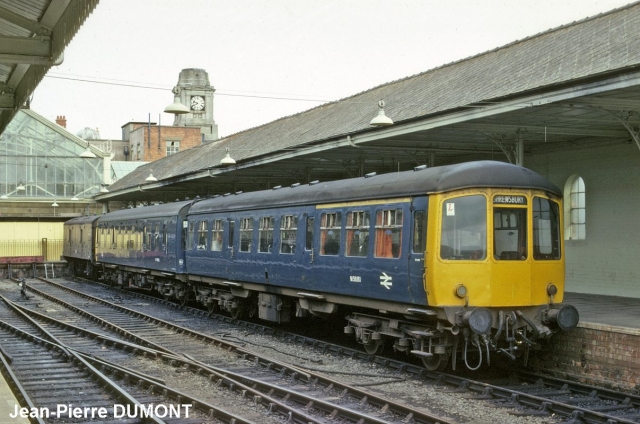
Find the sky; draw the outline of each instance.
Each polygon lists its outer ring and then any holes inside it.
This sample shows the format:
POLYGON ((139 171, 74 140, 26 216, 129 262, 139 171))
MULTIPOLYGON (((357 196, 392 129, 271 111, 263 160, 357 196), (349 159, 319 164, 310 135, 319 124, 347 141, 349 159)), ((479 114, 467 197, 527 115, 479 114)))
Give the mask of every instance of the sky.
POLYGON ((338 100, 386 83, 420 73, 494 49, 548 30, 629 4, 629 0, 244 0, 101 0, 65 50, 63 64, 51 68, 33 94, 31 109, 54 122, 58 115, 66 116, 68 130, 75 134, 87 127, 98 130, 102 139, 122 139, 121 127, 131 121, 152 121, 171 126, 173 115, 163 113, 165 107, 173 102, 172 88, 177 84, 180 71, 189 67, 207 70, 211 85, 216 89, 214 97, 214 115, 220 138, 316 107, 326 102, 338 100))

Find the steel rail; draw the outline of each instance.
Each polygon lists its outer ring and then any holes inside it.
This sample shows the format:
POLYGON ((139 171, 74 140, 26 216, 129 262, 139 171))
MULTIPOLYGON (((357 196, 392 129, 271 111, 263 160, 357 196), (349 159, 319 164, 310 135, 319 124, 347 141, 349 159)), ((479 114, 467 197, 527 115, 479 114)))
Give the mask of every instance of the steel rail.
MULTIPOLYGON (((47 343, 57 345, 62 351, 66 353, 69 359, 73 361, 73 358, 83 364, 86 369, 111 389, 116 395, 120 399, 131 405, 142 406, 142 403, 140 402, 125 390, 91 365, 77 353, 70 349, 56 337, 29 316, 16 307, 14 303, 0 294, 1 299, 20 316, 21 316, 33 325, 33 326, 46 335, 51 341, 47 341, 47 343)), ((164 424, 164 421, 154 417, 150 417, 151 421, 158 424, 164 424)), ((15 327, 11 326, 21 334, 29 334, 15 327)))
MULTIPOLYGON (((376 357, 351 349, 333 345, 329 343, 312 341, 313 347, 320 347, 324 351, 349 356, 353 358, 368 359, 387 367, 400 371, 405 371, 425 379, 433 380, 437 383, 442 383, 465 388, 482 394, 478 397, 499 399, 509 401, 503 405, 515 407, 521 405, 531 408, 539 408, 538 415, 540 411, 549 414, 556 413, 575 420, 579 418, 590 423, 638 423, 617 415, 611 415, 535 395, 524 392, 510 391, 502 387, 438 372, 430 372, 425 369, 391 359, 376 357)), ((630 398, 630 407, 640 404, 640 397, 605 389, 599 388, 559 379, 554 379, 557 385, 567 385, 577 393, 590 394, 595 390, 608 399, 625 402, 625 398, 630 398)), ((248 327, 265 329, 262 325, 233 320, 237 324, 243 324, 248 327)), ((295 341, 300 339, 304 344, 313 339, 297 335, 289 335, 295 341)), ((137 293, 119 289, 116 290, 138 296, 143 296, 137 293)), ((192 308, 172 304, 176 308, 192 310, 192 308)), ((202 315, 202 311, 193 309, 197 315, 202 315)), ((545 380, 554 381, 551 377, 545 376, 545 380)), ((90 283, 109 287, 101 283, 92 282, 90 283)), ((155 299, 144 295, 145 299, 155 299)), ((157 300, 166 304, 167 300, 157 300)))
MULTIPOLYGON (((12 332, 22 336, 27 335, 41 343, 45 343, 53 347, 58 348, 81 363, 99 379, 120 394, 124 394, 128 400, 139 406, 143 405, 129 394, 101 371, 97 367, 111 370, 113 374, 118 373, 125 376, 124 381, 134 378, 147 384, 149 391, 160 394, 168 399, 174 398, 179 402, 186 400, 199 409, 208 414, 212 418, 220 419, 226 422, 240 424, 252 424, 252 422, 201 400, 178 391, 164 384, 161 380, 105 361, 68 346, 57 338, 28 316, 23 315, 30 322, 54 341, 48 341, 37 336, 32 335, 6 323, 1 323, 11 328, 12 332)), ((20 307, 9 300, 0 295, 1 299, 21 315, 26 313, 21 311, 20 307)), ((157 424, 163 424, 163 421, 155 417, 146 417, 157 424)), ((167 352, 151 351, 156 357, 167 352)), ((55 322, 55 319, 47 317, 49 322, 55 322)), ((96 333, 86 331, 82 331, 87 335, 96 333)), ((142 352, 141 346, 137 349, 142 352)), ((150 352, 149 348, 144 352, 150 352)), ((38 315, 39 313, 31 311, 38 315)))
MULTIPOLYGON (((163 351, 171 354, 171 351, 163 347, 134 334, 106 320, 68 303, 65 303, 65 307, 80 315, 88 318, 95 322, 99 323, 104 327, 112 331, 117 334, 123 335, 131 339, 144 346, 150 347, 158 351, 163 351)), ((25 288, 32 291, 42 297, 56 303, 61 304, 61 300, 49 294, 30 286, 25 283, 25 288)))
MULTIPOLYGON (((275 372, 287 378, 296 379, 306 383, 313 381, 315 385, 320 384, 327 388, 342 392, 343 397, 347 395, 354 397, 377 408, 381 411, 390 413, 424 423, 454 423, 445 418, 418 411, 401 404, 358 388, 301 368, 265 357, 235 344, 216 337, 210 336, 146 314, 101 299, 48 280, 40 278, 38 279, 64 291, 126 313, 143 319, 147 322, 151 321, 198 340, 225 347, 228 351, 233 349, 240 356, 275 372)), ((233 373, 218 368, 208 367, 210 372, 218 373, 220 379, 233 380, 235 385, 248 380, 257 385, 266 384, 259 380, 233 373)), ((266 388, 271 392, 278 390, 287 391, 281 397, 291 399, 295 398, 300 399, 299 403, 309 405, 314 404, 319 407, 323 403, 317 399, 275 386, 271 385, 266 388)), ((193 364, 194 367, 204 369, 202 363, 194 363, 185 359, 176 353, 159 353, 159 356, 175 361, 180 361, 185 365, 193 364)), ((341 414, 340 409, 331 403, 326 409, 329 414, 341 414)), ((43 292, 30 285, 25 285, 28 289, 37 293, 43 292)), ((276 398, 272 398, 270 403, 281 404, 276 398)), ((373 419, 369 416, 360 415, 359 418, 373 419)), ((67 303, 58 299, 58 303, 63 305, 67 303)), ((251 390, 248 385, 244 390, 251 390)), ((264 392, 260 396, 265 397, 264 392)))
MULTIPOLYGON (((2 368, 0 372, 5 378, 8 384, 21 407, 27 407, 31 412, 36 407, 26 390, 22 385, 12 369, 9 362, 5 357, 4 353, 0 356, 0 360, 2 363, 2 368)), ((33 423, 42 424, 46 424, 44 420, 38 416, 29 420, 33 423)))

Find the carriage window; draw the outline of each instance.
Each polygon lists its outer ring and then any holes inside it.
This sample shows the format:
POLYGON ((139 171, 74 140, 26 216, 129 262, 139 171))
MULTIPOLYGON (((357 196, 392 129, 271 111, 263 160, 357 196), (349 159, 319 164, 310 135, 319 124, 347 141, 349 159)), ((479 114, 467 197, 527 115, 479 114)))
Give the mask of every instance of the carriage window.
POLYGON ((309 251, 313 249, 313 245, 314 225, 314 218, 312 217, 307 217, 306 234, 305 245, 305 249, 309 251))
POLYGON ((560 236, 559 207, 557 203, 545 198, 534 197, 533 202, 533 255, 535 260, 545 260, 560 259, 560 236))
POLYGON ((440 257, 444 259, 457 260, 482 260, 486 258, 486 247, 487 209, 485 196, 473 195, 448 199, 442 203, 442 215, 440 257))
POLYGON ((206 250, 207 248, 208 225, 208 221, 199 221, 198 226, 198 231, 197 238, 198 236, 197 249, 200 250, 206 250))
POLYGON ((253 218, 242 218, 240 228, 240 247, 239 252, 250 252, 251 250, 253 238, 253 218))
POLYGON ((231 248, 233 247, 234 243, 234 237, 235 221, 229 221, 229 236, 228 247, 231 248))
POLYGON ((281 218, 280 233, 281 242, 280 247, 280 253, 287 254, 294 254, 295 252, 297 236, 297 217, 290 215, 286 215, 281 218))
MULTIPOLYGON (((162 249, 162 243, 160 229, 160 224, 156 224, 155 227, 155 232, 154 236, 155 240, 155 251, 161 251, 162 249)), ((190 222, 190 228, 192 232, 191 235, 191 239, 190 237, 191 242, 189 246, 190 249, 193 249, 193 243, 194 239, 193 232, 193 228, 194 224, 190 222)))
POLYGON ((400 254, 402 239, 403 211, 400 209, 394 209, 392 210, 381 210, 376 212, 375 235, 375 257, 386 258, 399 258, 400 254))
POLYGON ((274 217, 260 217, 259 236, 259 252, 263 253, 267 253, 271 252, 273 243, 274 227, 274 217))
POLYGON ((333 213, 324 213, 321 215, 320 234, 321 239, 320 242, 320 255, 338 255, 340 247, 341 217, 341 212, 335 212, 333 213))
MULTIPOLYGON (((195 222, 191 221, 190 220, 188 224, 187 239, 187 250, 192 250, 194 249, 195 239, 195 222)), ((157 231, 157 225, 156 227, 156 233, 157 231)))
POLYGON ((161 250, 165 250, 167 249, 168 241, 167 221, 168 220, 165 220, 162 226, 162 239, 163 243, 161 247, 161 250))
POLYGON ((368 255, 370 216, 369 211, 355 211, 347 213, 346 232, 346 256, 365 257, 368 255))
POLYGON ((512 208, 494 207, 493 213, 494 217, 494 258, 501 260, 523 260, 527 258, 527 209, 519 208, 512 208))
POLYGON ((413 252, 416 253, 424 254, 426 250, 426 211, 414 211, 413 230, 413 252))
POLYGON ((212 240, 211 251, 222 251, 223 235, 223 229, 222 220, 214 220, 212 230, 212 240))

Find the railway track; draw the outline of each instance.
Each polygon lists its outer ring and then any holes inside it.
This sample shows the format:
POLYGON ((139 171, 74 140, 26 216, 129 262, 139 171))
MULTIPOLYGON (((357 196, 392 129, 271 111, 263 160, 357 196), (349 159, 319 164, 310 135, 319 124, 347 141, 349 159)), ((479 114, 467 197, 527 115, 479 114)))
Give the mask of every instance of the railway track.
MULTIPOLYGON (((225 340, 194 331, 70 289, 57 283, 29 281, 26 286, 30 294, 64 307, 64 310, 73 312, 74 318, 67 312, 59 314, 65 322, 83 316, 72 328, 68 323, 64 324, 73 335, 76 343, 85 343, 77 336, 94 337, 101 331, 113 332, 112 338, 119 337, 118 341, 107 340, 108 342, 154 356, 184 371, 192 371, 197 377, 218 388, 224 388, 265 407, 269 413, 278 413, 285 416, 290 422, 316 422, 339 421, 361 423, 453 423, 455 420, 408 406, 325 376, 257 354, 225 340), (230 361, 230 352, 236 359, 230 361)), ((37 315, 42 319, 54 319, 42 317, 37 311, 30 309, 27 313, 37 315)), ((53 316, 56 308, 47 307, 53 316)))
POLYGON ((115 419, 123 423, 138 423, 141 415, 145 415, 148 422, 159 423, 200 423, 209 416, 192 410, 194 400, 170 395, 168 391, 160 394, 147 388, 162 383, 71 349, 48 330, 26 314, 14 303, 0 295, 0 329, 2 374, 22 402, 20 410, 17 405, 8 417, 24 416, 37 423, 82 422, 89 420, 115 419))
MULTIPOLYGON (((324 354, 343 355, 356 359, 374 362, 388 369, 392 374, 407 373, 415 378, 440 385, 446 390, 470 393, 473 398, 490 402, 506 408, 517 408, 514 414, 552 416, 557 420, 575 423, 625 423, 640 422, 640 399, 636 396, 626 393, 586 386, 571 382, 522 372, 516 374, 518 379, 517 383, 502 384, 472 380, 453 375, 428 372, 422 368, 386 358, 375 357, 343 347, 320 341, 316 341, 301 336, 279 334, 291 343, 308 346, 324 354)), ((243 358, 246 364, 237 366, 245 369, 235 375, 231 374, 235 381, 243 381, 242 372, 256 374, 266 368, 276 370, 280 378, 288 379, 294 381, 302 375, 307 379, 311 372, 264 359, 241 348, 232 347, 223 340, 211 342, 227 351, 232 350, 243 358)), ((174 358, 175 364, 185 369, 191 369, 198 373, 210 373, 205 365, 193 356, 188 355, 185 361, 181 358, 174 358)), ((322 383, 323 387, 334 390, 333 397, 350 393, 349 389, 335 389, 340 386, 322 383)), ((268 328, 252 323, 243 323, 247 328, 264 333, 274 332, 268 328)), ((377 411, 389 411, 389 406, 375 402, 369 407, 377 411)), ((174 307, 195 314, 200 318, 207 314, 202 311, 183 307, 174 307)), ((410 411, 395 415, 400 421, 414 418, 410 411)), ((224 325, 240 323, 223 317, 215 317, 224 325)), ((359 406, 358 396, 346 402, 350 407, 359 406)), ((144 296, 144 302, 135 302, 143 309, 152 300, 144 296)), ((290 398, 285 394, 280 396, 288 402, 290 398)), ((306 405, 314 408, 313 402, 306 405)), ((444 418, 440 417, 441 422, 447 422, 444 418)), ((187 330, 175 330, 183 332, 187 330)))

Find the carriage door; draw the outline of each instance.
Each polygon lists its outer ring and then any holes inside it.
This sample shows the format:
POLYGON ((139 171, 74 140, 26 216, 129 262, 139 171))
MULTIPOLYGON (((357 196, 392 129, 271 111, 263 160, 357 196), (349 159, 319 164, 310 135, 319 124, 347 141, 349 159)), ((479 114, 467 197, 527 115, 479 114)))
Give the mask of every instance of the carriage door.
POLYGON ((525 196, 509 195, 494 195, 493 200, 493 256, 496 263, 491 286, 492 304, 510 306, 531 303, 531 266, 528 248, 529 244, 528 237, 528 200, 525 196))
POLYGON ((426 303, 425 280, 425 261, 428 201, 428 196, 415 198, 412 200, 411 215, 411 233, 409 261, 408 269, 409 273, 409 292, 411 297, 414 302, 422 304, 426 303))

